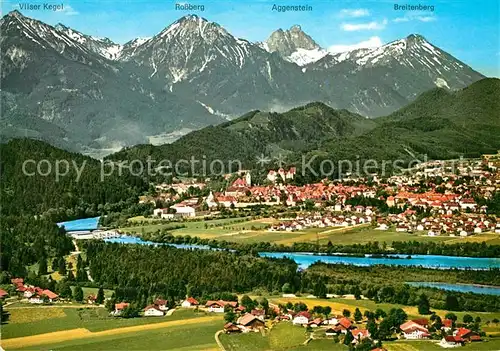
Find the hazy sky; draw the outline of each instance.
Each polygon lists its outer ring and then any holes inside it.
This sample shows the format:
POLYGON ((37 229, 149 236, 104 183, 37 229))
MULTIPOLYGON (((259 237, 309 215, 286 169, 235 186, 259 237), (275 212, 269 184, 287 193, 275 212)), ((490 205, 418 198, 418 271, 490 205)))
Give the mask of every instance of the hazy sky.
MULTIPOLYGON (((286 29, 297 23, 320 45, 333 51, 341 51, 357 47, 373 47, 401 38, 413 33, 421 34, 430 42, 453 55, 487 76, 500 77, 500 0, 487 0, 417 1, 413 0, 393 1, 380 0, 372 1, 351 1, 347 0, 311 1, 300 0, 278 1, 259 0, 247 1, 243 0, 173 1, 114 0, 70 1, 49 2, 64 5, 64 11, 20 10, 25 15, 54 25, 59 22, 90 35, 107 37, 118 43, 124 43, 134 38, 153 36, 182 16, 193 13, 220 24, 235 36, 254 41, 264 41, 271 32, 279 28, 286 29), (313 8, 311 12, 279 12, 271 10, 274 5, 308 5, 313 8), (433 11, 395 10, 395 5, 419 5, 433 6, 433 11), (175 3, 183 4, 204 5, 204 11, 185 11, 175 10, 175 3)), ((2 15, 19 7, 20 2, 2 1, 2 15)), ((29 4, 43 4, 47 1, 30 1, 29 4)))

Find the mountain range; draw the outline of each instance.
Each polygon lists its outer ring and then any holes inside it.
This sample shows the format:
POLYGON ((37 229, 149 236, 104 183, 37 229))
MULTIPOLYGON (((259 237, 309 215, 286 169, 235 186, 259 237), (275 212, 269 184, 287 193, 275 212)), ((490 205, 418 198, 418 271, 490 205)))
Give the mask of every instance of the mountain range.
POLYGON ((121 46, 106 38, 95 38, 61 24, 51 26, 13 11, 1 19, 1 109, 0 130, 3 138, 22 137, 38 138, 64 148, 88 152, 97 149, 118 149, 123 146, 149 142, 150 138, 183 129, 187 131, 225 122, 252 110, 281 112, 316 101, 366 117, 375 117, 389 114, 413 101, 421 93, 437 86, 449 90, 460 89, 484 77, 462 62, 435 46, 419 35, 412 35, 374 49, 360 49, 338 54, 328 53, 297 25, 287 30, 277 29, 265 42, 255 43, 234 36, 218 24, 194 15, 182 17, 151 38, 136 38, 121 46))

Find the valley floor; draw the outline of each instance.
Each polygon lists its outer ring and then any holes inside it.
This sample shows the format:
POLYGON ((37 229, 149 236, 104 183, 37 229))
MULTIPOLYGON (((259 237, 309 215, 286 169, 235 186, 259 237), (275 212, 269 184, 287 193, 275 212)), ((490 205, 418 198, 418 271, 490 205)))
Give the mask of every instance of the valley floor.
MULTIPOLYGON (((145 317, 126 319, 110 317, 104 308, 81 306, 20 307, 21 303, 6 308, 10 313, 10 320, 2 326, 2 347, 7 350, 183 350, 219 350, 215 337, 216 332, 222 329, 224 322, 222 314, 212 314, 177 308, 171 316, 159 317, 145 317)), ((326 338, 318 328, 310 335, 304 327, 294 326, 288 322, 281 322, 262 333, 234 334, 220 334, 220 340, 226 351, 295 350, 319 350, 348 351, 347 347, 341 344, 335 344, 332 339, 326 338)), ((340 313, 345 309, 352 311, 357 307, 363 312, 367 310, 373 311, 378 308, 388 311, 392 308, 403 308, 410 318, 418 318, 417 308, 384 303, 378 304, 369 300, 357 300, 350 298, 321 299, 301 297, 289 298, 278 296, 268 296, 269 301, 274 304, 290 302, 304 302, 311 308, 318 305, 332 307, 332 314, 340 313)), ((486 322, 500 317, 500 313, 484 313, 469 313, 474 317, 479 316, 483 322, 481 328, 487 335, 484 342, 466 346, 459 350, 500 350, 500 325, 486 322)), ((385 342, 384 347, 389 351, 409 351, 444 350, 434 341, 419 341, 400 340, 392 342, 385 342)), ((437 315, 444 316, 446 311, 436 310, 437 315)), ((457 312, 460 321, 465 313, 457 312)))
POLYGON ((251 218, 238 219, 233 218, 201 221, 171 222, 166 221, 159 224, 148 224, 148 220, 142 216, 130 219, 131 225, 119 229, 125 233, 136 234, 151 233, 161 230, 166 230, 174 236, 195 236, 205 239, 232 241, 242 243, 268 242, 286 245, 290 245, 296 242, 314 242, 327 243, 348 245, 353 244, 363 244, 374 241, 391 243, 397 241, 442 242, 449 244, 469 242, 485 242, 491 245, 500 245, 500 235, 493 233, 484 233, 466 237, 434 236, 429 236, 424 232, 407 233, 403 232, 397 232, 394 227, 384 231, 374 229, 372 225, 366 224, 348 227, 307 228, 302 230, 289 232, 285 231, 269 231, 265 228, 269 225, 279 222, 272 218, 264 218, 252 220, 251 218), (183 224, 186 228, 172 229, 175 224, 183 224))

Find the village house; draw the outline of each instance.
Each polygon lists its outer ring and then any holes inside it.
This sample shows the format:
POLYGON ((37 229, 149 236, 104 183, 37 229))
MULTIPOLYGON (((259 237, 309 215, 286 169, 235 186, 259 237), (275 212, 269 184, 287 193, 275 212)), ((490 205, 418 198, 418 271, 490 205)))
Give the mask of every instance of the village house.
POLYGON ((50 302, 51 303, 57 301, 59 297, 57 294, 47 289, 44 290, 40 288, 36 288, 35 287, 36 291, 33 295, 32 294, 28 301, 35 304, 40 304, 44 302, 44 298, 46 297, 49 303, 50 302))
MULTIPOLYGON (((265 310, 261 309, 253 309, 250 313, 254 316, 258 318, 263 321, 265 320, 265 310)), ((242 307, 241 305, 240 307, 242 307)))
POLYGON ((95 304, 96 302, 96 297, 97 299, 96 295, 92 294, 91 294, 87 296, 86 300, 88 304, 95 304))
POLYGON ((353 334, 354 339, 351 343, 356 344, 362 340, 370 338, 371 336, 370 332, 366 329, 354 329, 352 330, 351 331, 352 336, 353 334))
POLYGON ((0 289, 0 299, 4 299, 4 298, 8 297, 9 293, 6 291, 2 289, 0 289))
POLYGON ((441 347, 448 348, 455 347, 459 347, 464 345, 464 340, 460 337, 455 336, 451 335, 448 335, 441 339, 441 340, 439 344, 441 347))
POLYGON ((402 332, 402 336, 406 339, 421 339, 428 338, 430 335, 428 329, 422 325, 422 321, 418 320, 411 320, 404 323, 400 326, 400 328, 402 332))
POLYGON ((206 307, 208 312, 220 313, 224 313, 225 311, 225 307, 226 305, 230 307, 235 308, 238 306, 238 302, 234 301, 223 301, 225 300, 211 301, 210 300, 206 302, 205 307, 206 307))
POLYGON ((158 305, 152 304, 144 308, 144 316, 164 316, 165 314, 164 310, 160 309, 158 305))
POLYGON ((323 322, 324 321, 320 318, 316 318, 311 321, 307 323, 307 326, 312 328, 316 328, 320 326, 323 322))
POLYGON ((168 301, 163 299, 156 299, 153 304, 158 307, 161 311, 167 311, 169 309, 168 306, 168 301))
POLYGON ((229 322, 224 325, 224 329, 225 333, 239 333, 243 331, 236 325, 231 322, 229 322))
POLYGON ((153 210, 153 216, 158 217, 162 219, 172 219, 174 218, 174 214, 173 213, 169 213, 169 209, 167 208, 159 208, 153 210))
POLYGON ((448 333, 452 330, 453 326, 453 320, 449 319, 445 319, 443 320, 442 321, 442 325, 441 329, 448 333))
POLYGON ((245 332, 254 331, 258 331, 266 327, 264 321, 258 318, 250 313, 248 313, 242 316, 243 317, 238 318, 237 323, 244 333, 245 332))
POLYGON ((351 320, 345 317, 341 317, 343 318, 340 318, 336 326, 336 330, 343 334, 347 334, 348 331, 354 328, 352 324, 351 320))
POLYGON ((120 316, 124 309, 130 306, 130 303, 122 302, 121 303, 115 304, 115 310, 110 313, 114 316, 120 316))
POLYGON ((301 311, 295 315, 292 321, 293 325, 307 325, 311 317, 311 315, 309 312, 305 311, 301 311))
POLYGON ((190 308, 195 307, 199 305, 199 302, 195 299, 193 297, 189 297, 183 301, 181 305, 182 307, 186 308, 190 308))
POLYGON ((470 341, 468 342, 477 341, 481 341, 481 337, 478 333, 466 328, 459 328, 453 332, 454 336, 461 338, 465 341, 470 341))

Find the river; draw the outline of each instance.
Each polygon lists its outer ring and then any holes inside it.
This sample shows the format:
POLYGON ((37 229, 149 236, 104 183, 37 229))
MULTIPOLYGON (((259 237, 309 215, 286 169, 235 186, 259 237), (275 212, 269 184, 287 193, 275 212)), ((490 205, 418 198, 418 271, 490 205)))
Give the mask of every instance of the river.
POLYGON ((469 292, 472 293, 492 295, 500 296, 500 287, 468 284, 456 284, 433 282, 407 282, 408 285, 420 287, 428 287, 441 289, 445 290, 454 291, 465 293, 469 292))
POLYGON ((420 266, 428 268, 441 269, 448 269, 453 268, 483 270, 493 268, 500 268, 500 258, 478 258, 451 256, 425 255, 412 255, 410 259, 407 255, 389 255, 394 258, 368 257, 357 257, 342 255, 316 255, 309 253, 277 252, 261 252, 260 255, 264 257, 273 257, 278 258, 287 257, 293 259, 301 268, 305 268, 318 261, 326 263, 330 263, 349 264, 359 266, 384 265, 413 266, 420 266))

